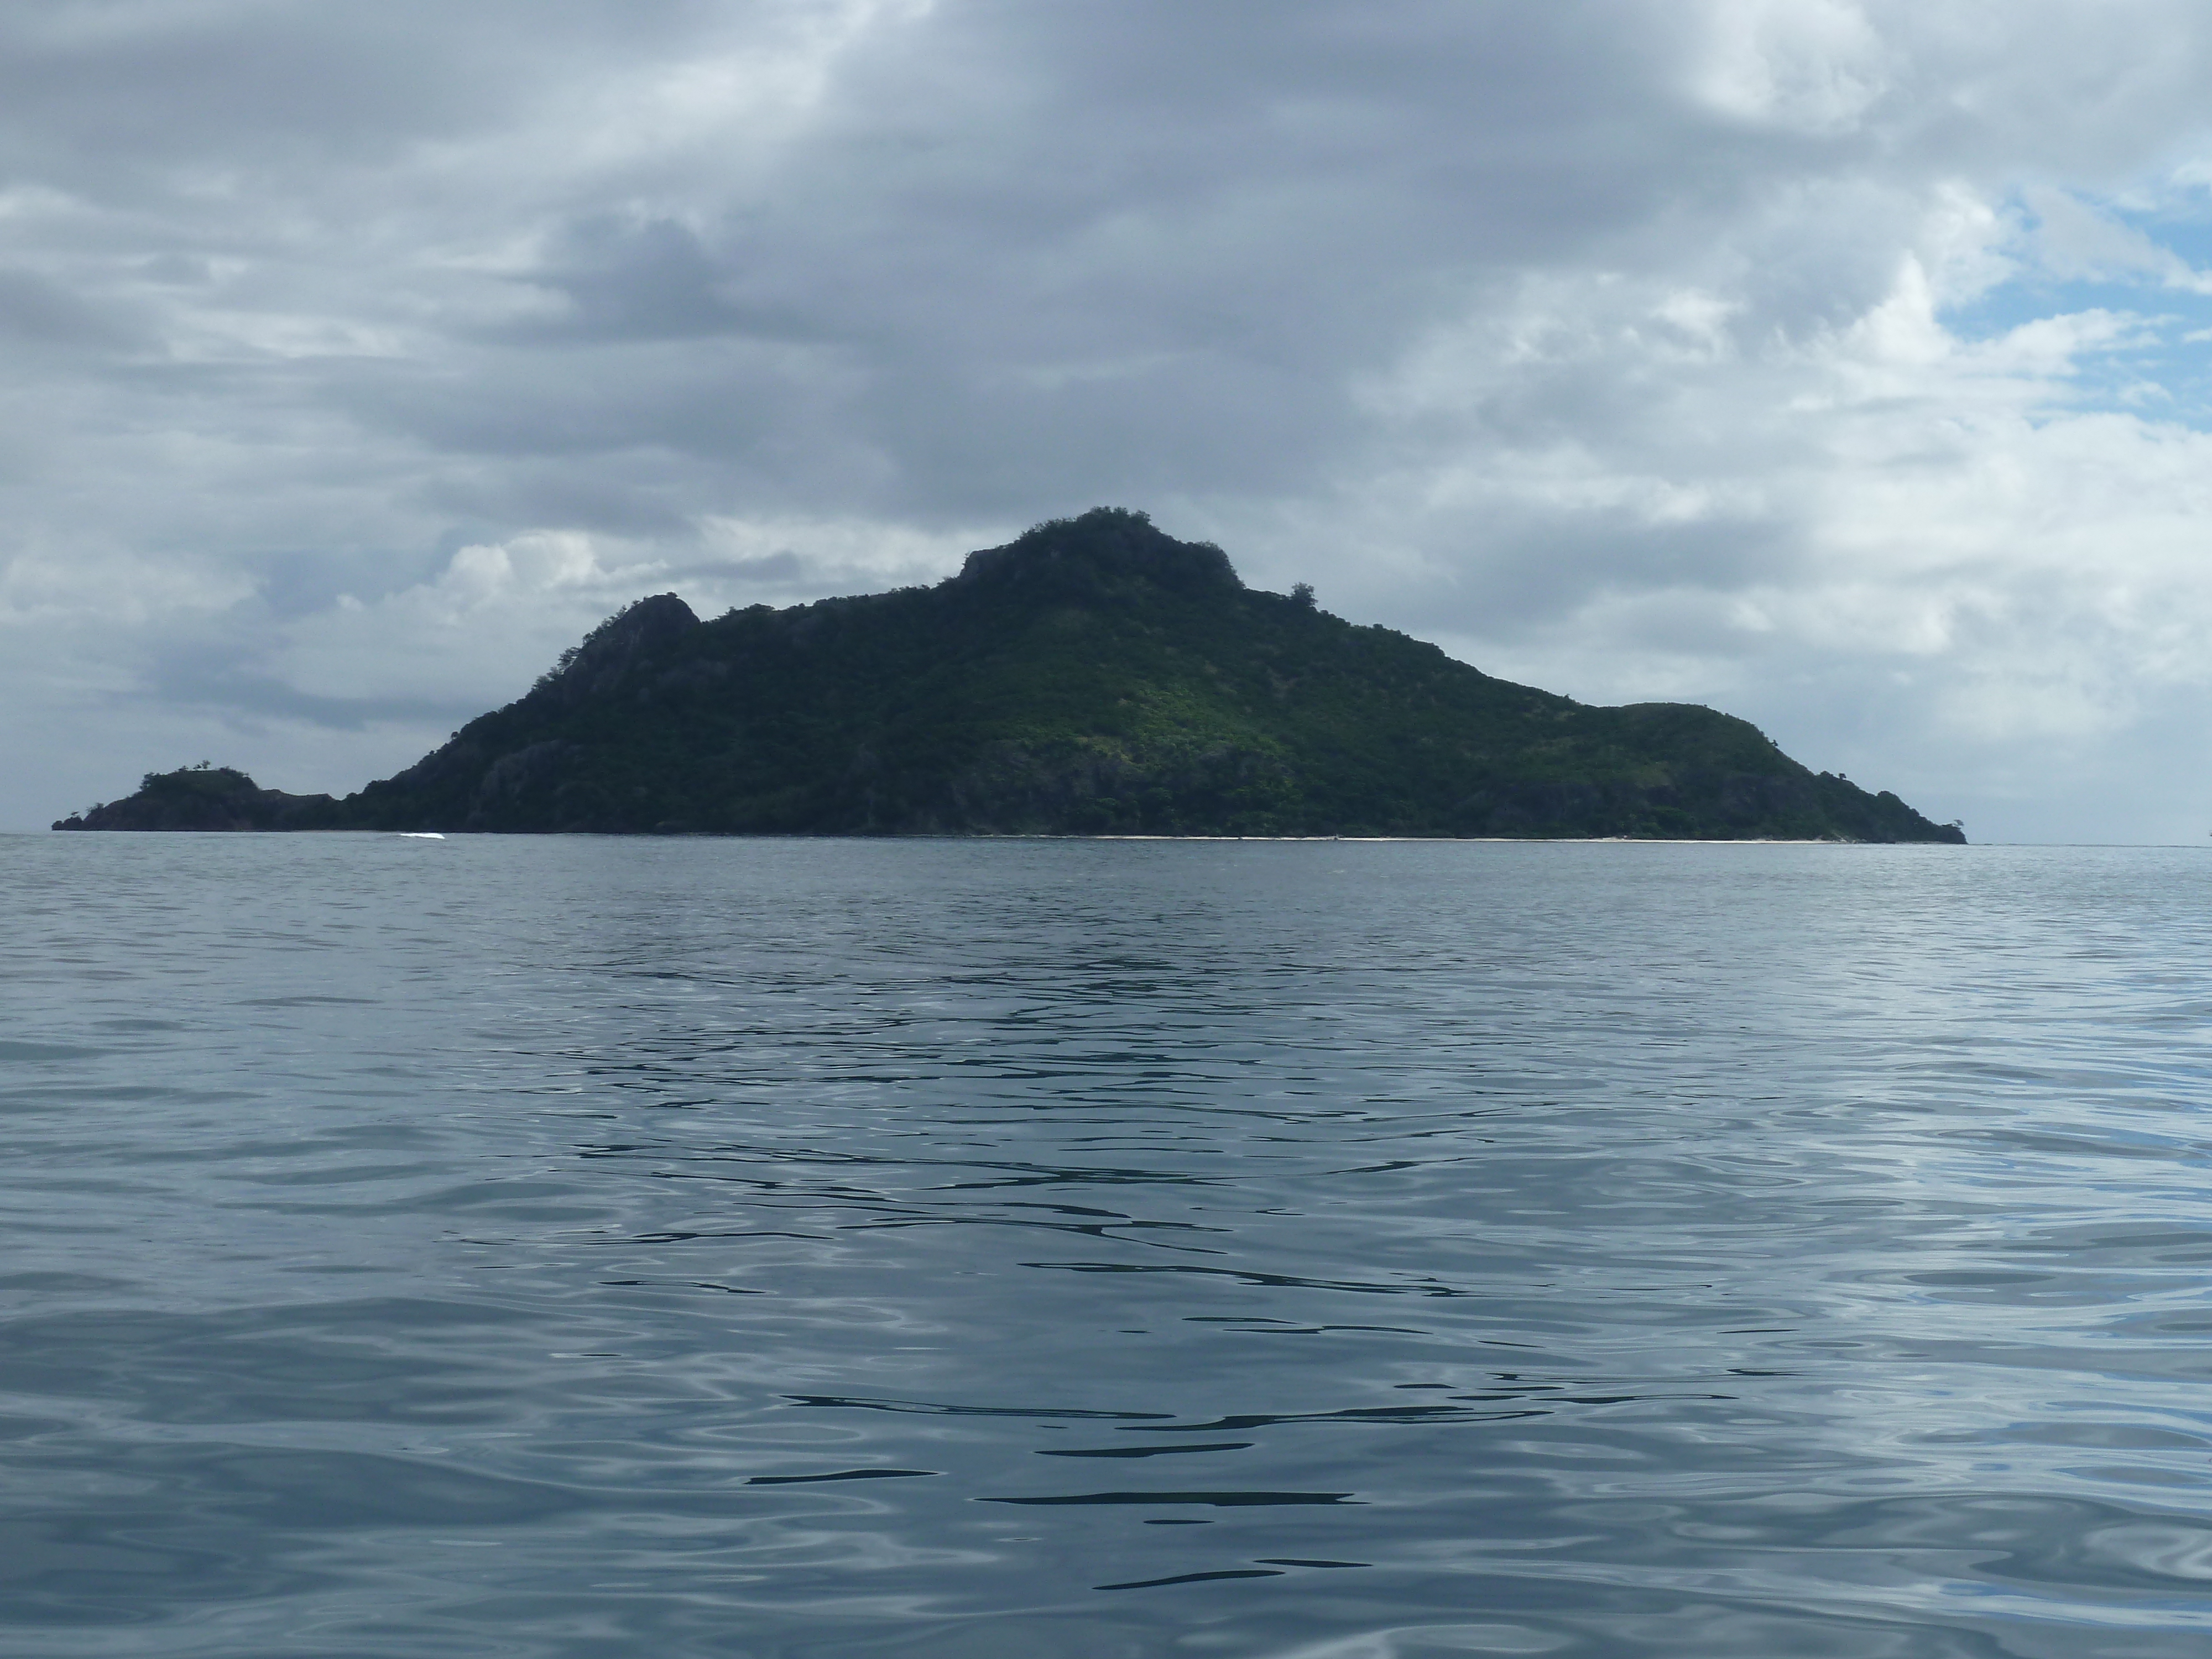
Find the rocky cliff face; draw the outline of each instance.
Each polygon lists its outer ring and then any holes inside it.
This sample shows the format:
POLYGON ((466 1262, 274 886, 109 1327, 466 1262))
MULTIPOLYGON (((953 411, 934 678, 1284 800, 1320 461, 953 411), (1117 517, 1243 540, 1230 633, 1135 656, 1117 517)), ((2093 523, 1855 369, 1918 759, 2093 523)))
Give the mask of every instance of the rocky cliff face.
POLYGON ((1405 635, 1350 624, 1296 597, 1248 590, 1220 549, 1167 538, 1140 514, 1102 508, 971 556, 960 574, 936 586, 699 619, 672 593, 640 601, 596 629, 518 702, 476 720, 412 768, 337 803, 230 785, 158 782, 81 827, 344 827, 443 830, 838 834, 1087 833, 1828 838, 1870 841, 1961 841, 1898 799, 1803 768, 1747 723, 1704 708, 1663 703, 1599 709, 1491 678, 1405 635))

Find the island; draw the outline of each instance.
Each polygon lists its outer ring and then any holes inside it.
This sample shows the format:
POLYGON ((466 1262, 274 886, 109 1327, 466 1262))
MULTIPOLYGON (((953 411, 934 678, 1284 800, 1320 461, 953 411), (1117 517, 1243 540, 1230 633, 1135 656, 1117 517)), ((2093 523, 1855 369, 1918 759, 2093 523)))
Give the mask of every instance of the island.
POLYGON ((1286 595, 1247 588, 1219 547, 1171 538, 1139 512, 1103 507, 970 555, 959 573, 935 585, 777 609, 758 605, 703 622, 674 593, 641 599, 596 628, 514 703, 476 719, 414 766, 342 799, 263 789, 239 770, 206 765, 148 775, 134 795, 56 823, 55 830, 203 830, 844 836, 986 835, 1596 838, 1964 842, 1959 827, 1931 822, 1898 798, 1799 764, 1749 722, 1701 706, 1664 702, 1599 708, 1492 677, 1402 633, 1347 622, 1318 608, 1305 584, 1286 595))

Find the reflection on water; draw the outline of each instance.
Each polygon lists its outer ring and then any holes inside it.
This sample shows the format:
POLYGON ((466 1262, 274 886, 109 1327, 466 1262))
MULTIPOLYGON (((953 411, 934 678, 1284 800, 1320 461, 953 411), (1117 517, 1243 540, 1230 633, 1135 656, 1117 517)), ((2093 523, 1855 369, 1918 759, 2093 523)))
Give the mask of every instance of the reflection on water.
POLYGON ((2212 1189, 2206 1156, 2212 864, 2188 851, 1778 847, 906 842, 105 836, 1 840, 0 1650, 74 1655, 1150 1656, 1417 1659, 1425 1656, 2196 1656, 2212 1631, 2212 1189))

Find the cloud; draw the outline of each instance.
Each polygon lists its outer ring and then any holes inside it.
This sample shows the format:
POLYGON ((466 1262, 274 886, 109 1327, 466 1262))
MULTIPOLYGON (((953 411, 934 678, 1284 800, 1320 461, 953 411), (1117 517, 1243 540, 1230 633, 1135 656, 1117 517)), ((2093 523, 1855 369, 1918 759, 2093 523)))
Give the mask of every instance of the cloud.
POLYGON ((1033 520, 1115 501, 1224 544, 1255 581, 1315 580, 1331 609, 1438 635, 1486 666, 1593 697, 1690 696, 1763 720, 1792 750, 2011 834, 2075 833, 2069 799, 2093 785, 2126 836, 2166 836, 2212 808, 2179 787, 2212 619, 2203 526, 2212 20, 2180 2, 1572 0, 1540 7, 1000 0, 617 0, 310 9, 249 0, 25 0, 0 16, 0 330, 12 371, 0 392, 0 685, 27 715, 4 739, 15 776, 125 787, 155 732, 249 766, 307 765, 287 787, 346 787, 410 761, 463 710, 511 696, 594 619, 638 592, 675 586, 705 608, 929 580, 1033 520))

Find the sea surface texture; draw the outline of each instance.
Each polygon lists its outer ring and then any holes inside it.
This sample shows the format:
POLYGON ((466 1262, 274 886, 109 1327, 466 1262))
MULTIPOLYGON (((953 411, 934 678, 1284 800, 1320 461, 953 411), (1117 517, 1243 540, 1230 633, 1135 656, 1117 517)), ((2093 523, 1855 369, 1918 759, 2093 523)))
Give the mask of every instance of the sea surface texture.
POLYGON ((2212 855, 2196 850, 1647 845, 717 841, 115 835, 0 840, 0 1654, 317 1659, 1437 1659, 1475 1654, 1591 1659, 2202 1659, 2212 1638, 2212 855))

